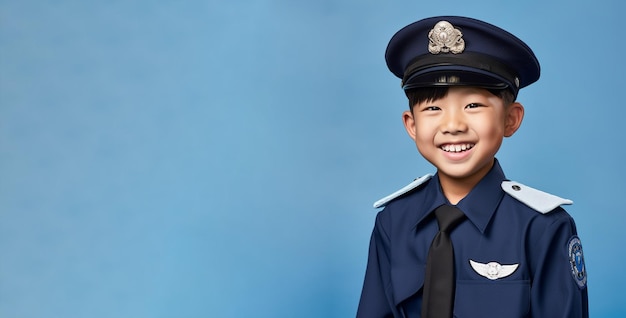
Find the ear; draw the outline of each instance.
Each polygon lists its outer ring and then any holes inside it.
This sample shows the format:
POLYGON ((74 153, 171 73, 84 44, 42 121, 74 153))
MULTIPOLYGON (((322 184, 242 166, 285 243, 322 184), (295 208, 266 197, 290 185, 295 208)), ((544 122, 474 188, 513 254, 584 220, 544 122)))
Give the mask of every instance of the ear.
POLYGON ((521 125, 524 115, 524 108, 522 104, 518 102, 514 102, 508 107, 506 112, 504 136, 509 137, 513 135, 518 129, 521 125))
POLYGON ((415 140, 416 136, 416 131, 415 120, 413 115, 412 112, 407 110, 403 112, 402 117, 403 123, 408 134, 411 138, 411 139, 415 140))

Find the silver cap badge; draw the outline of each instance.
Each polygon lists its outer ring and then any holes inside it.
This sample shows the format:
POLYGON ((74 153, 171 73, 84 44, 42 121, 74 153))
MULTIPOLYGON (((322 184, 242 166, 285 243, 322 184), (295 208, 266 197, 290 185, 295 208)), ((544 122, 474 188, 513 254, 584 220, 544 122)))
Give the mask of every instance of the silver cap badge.
POLYGON ((429 43, 428 48, 430 53, 434 54, 445 53, 449 52, 455 54, 462 53, 465 47, 465 43, 462 37, 461 31, 455 28, 452 24, 447 21, 439 21, 429 33, 429 43))

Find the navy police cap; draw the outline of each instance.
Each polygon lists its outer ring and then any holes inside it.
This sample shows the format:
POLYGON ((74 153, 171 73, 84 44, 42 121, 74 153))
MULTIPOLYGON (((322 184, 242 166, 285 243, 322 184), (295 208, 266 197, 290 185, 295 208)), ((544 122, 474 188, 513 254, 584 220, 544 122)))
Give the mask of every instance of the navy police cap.
POLYGON ((532 50, 522 41, 512 34, 500 28, 485 22, 471 18, 455 16, 440 16, 421 20, 404 27, 391 38, 385 54, 387 64, 392 73, 402 79, 402 86, 404 90, 420 87, 447 86, 473 86, 491 89, 510 89, 516 97, 519 89, 529 85, 538 80, 540 73, 540 65, 532 50))

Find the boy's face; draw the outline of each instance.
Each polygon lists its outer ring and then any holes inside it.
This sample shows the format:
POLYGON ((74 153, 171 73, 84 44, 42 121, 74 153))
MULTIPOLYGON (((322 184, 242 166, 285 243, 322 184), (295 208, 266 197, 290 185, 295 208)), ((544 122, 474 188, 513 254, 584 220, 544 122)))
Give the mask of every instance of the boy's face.
POLYGON ((474 185, 489 171, 493 164, 495 156, 502 142, 503 138, 511 136, 519 127, 523 118, 523 106, 517 102, 506 107, 501 99, 484 89, 472 87, 451 87, 445 97, 434 101, 428 101, 415 105, 412 112, 406 111, 403 115, 403 120, 408 133, 415 142, 418 149, 424 158, 437 167, 440 177, 455 182, 461 182, 474 185))

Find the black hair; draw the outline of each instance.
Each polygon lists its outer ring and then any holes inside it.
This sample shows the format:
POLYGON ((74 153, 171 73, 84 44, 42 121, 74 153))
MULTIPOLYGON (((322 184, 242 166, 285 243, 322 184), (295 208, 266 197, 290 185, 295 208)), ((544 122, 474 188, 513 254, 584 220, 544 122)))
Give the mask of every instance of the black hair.
MULTIPOLYGON (((408 89, 405 93, 408 99, 409 103, 409 108, 412 112, 415 105, 428 101, 434 101, 443 98, 448 94, 449 86, 445 87, 427 87, 408 89)), ((505 107, 511 104, 515 101, 515 97, 513 93, 508 89, 498 90, 493 90, 487 89, 490 93, 502 99, 505 107)))

